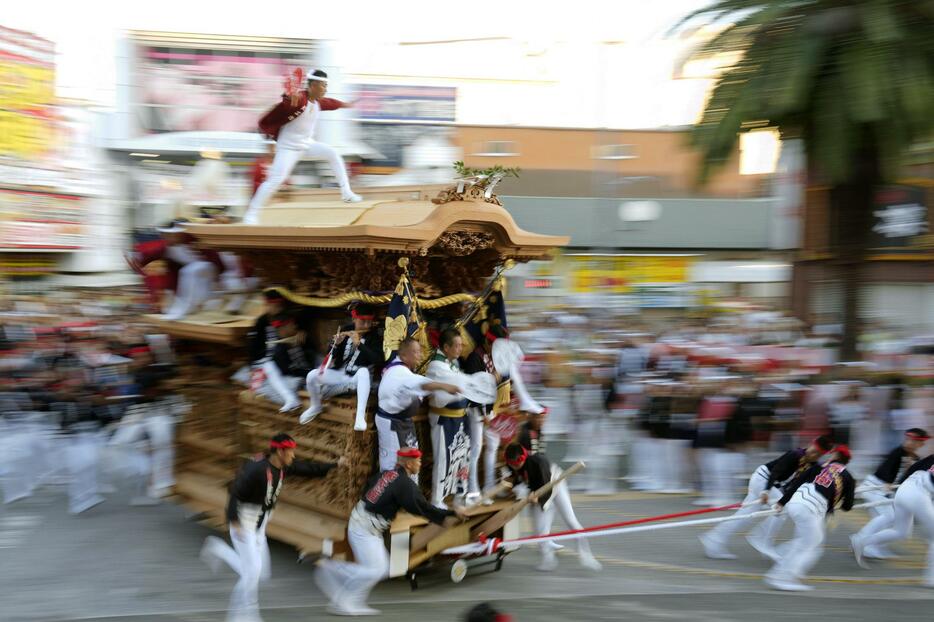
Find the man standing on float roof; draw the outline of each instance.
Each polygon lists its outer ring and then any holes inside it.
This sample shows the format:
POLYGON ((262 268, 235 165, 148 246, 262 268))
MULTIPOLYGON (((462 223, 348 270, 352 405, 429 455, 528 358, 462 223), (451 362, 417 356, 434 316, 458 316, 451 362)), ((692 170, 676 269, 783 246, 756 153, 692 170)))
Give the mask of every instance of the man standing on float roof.
POLYGON ((307 90, 283 94, 282 101, 260 119, 259 126, 262 133, 276 141, 275 156, 267 171, 266 179, 255 192, 243 220, 243 224, 257 224, 262 207, 288 177, 299 160, 304 156, 327 159, 340 187, 343 201, 351 203, 359 202, 363 199, 352 191, 343 159, 332 146, 318 142, 314 138, 318 118, 321 112, 345 108, 351 105, 326 96, 328 79, 325 71, 315 70, 307 74, 307 90))

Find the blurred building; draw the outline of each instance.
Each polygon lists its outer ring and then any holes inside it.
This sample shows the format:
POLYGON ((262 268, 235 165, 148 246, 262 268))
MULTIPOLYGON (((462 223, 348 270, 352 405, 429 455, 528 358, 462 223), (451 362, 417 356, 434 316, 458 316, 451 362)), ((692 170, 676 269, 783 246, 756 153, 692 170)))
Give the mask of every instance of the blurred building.
MULTIPOLYGON (((740 153, 704 188, 697 185, 698 156, 689 148, 689 130, 724 59, 694 62, 689 52, 709 38, 711 31, 692 31, 674 38, 659 30, 638 40, 546 43, 507 37, 379 43, 376 50, 343 49, 348 70, 359 89, 362 104, 355 112, 368 141, 371 134, 385 158, 367 162, 370 183, 414 183, 450 179, 452 161, 462 159, 469 167, 520 167, 519 179, 505 178, 496 191, 520 225, 531 230, 572 236, 571 245, 557 262, 519 266, 510 273, 510 297, 537 301, 576 300, 592 306, 598 300, 620 309, 654 308, 678 312, 719 297, 741 298, 784 307, 789 303, 790 262, 797 243, 801 175, 775 175, 779 146, 775 132, 757 132, 744 139, 740 153)), ((783 152, 782 168, 798 167, 801 163, 783 152)))
POLYGON ((6 292, 41 291, 48 287, 50 277, 64 271, 100 274, 114 271, 114 257, 120 258, 120 244, 110 246, 96 238, 93 252, 89 253, 88 244, 91 237, 119 225, 107 220, 108 202, 104 166, 93 149, 90 130, 95 113, 86 103, 58 101, 55 96, 55 48, 51 42, 26 32, 0 27, 0 195, 0 271, 6 292))
MULTIPOLYGON (((178 216, 178 203, 190 201, 213 206, 228 205, 235 215, 247 204, 250 193, 249 169, 254 159, 267 151, 267 144, 256 128, 259 117, 279 101, 288 75, 295 69, 322 68, 330 74, 329 95, 348 101, 352 98, 328 43, 315 40, 167 32, 129 31, 120 42, 118 56, 117 109, 110 119, 106 143, 122 179, 122 196, 133 205, 134 225, 144 229, 178 216), (217 176, 225 186, 212 188, 211 196, 193 197, 190 191, 192 169, 205 153, 216 154, 228 165, 229 173, 217 176)), ((351 163, 378 153, 358 140, 355 123, 348 123, 349 112, 341 110, 322 115, 317 128, 317 138, 334 146, 351 163)), ((326 186, 333 182, 330 168, 321 161, 301 162, 290 179, 298 186, 326 186)))
MULTIPOLYGON (((571 241, 562 258, 550 264, 522 266, 511 273, 511 297, 548 302, 559 298, 589 305, 608 304, 619 310, 653 309, 673 311, 696 308, 718 298, 742 299, 769 306, 788 306, 791 262, 797 243, 800 176, 793 171, 801 165, 792 147, 784 153, 778 167, 782 174, 762 173, 740 153, 704 187, 697 187, 697 155, 689 146, 689 128, 622 130, 457 126, 455 136, 467 165, 482 168, 498 165, 521 168, 519 179, 507 178, 498 188, 501 199, 522 227, 546 233, 571 235, 571 241)), ((776 170, 774 160, 766 170, 776 170)))
MULTIPOLYGON (((861 280, 863 284, 860 312, 870 331, 894 331, 906 336, 934 333, 934 150, 929 145, 918 148, 912 156, 914 163, 905 169, 902 179, 897 183, 878 188, 875 195, 867 261, 863 266, 861 280)), ((833 252, 834 224, 830 221, 829 190, 824 187, 810 187, 805 206, 803 246, 794 271, 794 310, 797 315, 825 324, 840 324, 843 310, 843 286, 833 252)))

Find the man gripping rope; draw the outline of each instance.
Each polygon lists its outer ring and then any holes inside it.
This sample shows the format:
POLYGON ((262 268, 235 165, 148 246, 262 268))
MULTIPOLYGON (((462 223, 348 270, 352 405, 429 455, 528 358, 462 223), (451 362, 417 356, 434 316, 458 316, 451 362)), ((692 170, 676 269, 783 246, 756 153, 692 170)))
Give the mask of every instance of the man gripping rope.
POLYGON ((894 498, 894 515, 891 527, 864 538, 855 537, 851 540, 857 561, 862 567, 864 551, 870 547, 883 545, 909 537, 915 520, 920 523, 925 530, 929 545, 926 572, 923 582, 924 587, 934 588, 934 453, 925 458, 917 461, 905 473, 894 498))
MULTIPOLYGON (((871 503, 888 499, 893 485, 906 470, 919 458, 916 453, 930 438, 927 432, 919 428, 913 428, 906 431, 903 443, 891 451, 879 465, 875 472, 864 479, 857 491, 864 500, 871 503)), ((851 539, 858 540, 865 540, 884 529, 892 527, 894 519, 894 506, 888 504, 869 508, 870 514, 873 518, 851 539)), ((883 559, 894 557, 892 553, 881 545, 864 549, 863 555, 870 558, 883 559)))
POLYGON ((783 547, 784 553, 763 580, 774 589, 785 591, 805 591, 813 588, 800 582, 820 558, 826 533, 826 516, 832 513, 839 505, 843 511, 849 511, 853 506, 854 501, 855 481, 846 468, 852 454, 846 445, 838 445, 833 450, 830 460, 824 465, 814 464, 794 479, 775 508, 787 514, 794 524, 794 537, 783 547))
MULTIPOLYGON (((749 479, 746 497, 743 501, 743 507, 737 510, 736 516, 748 515, 766 508, 768 504, 775 504, 781 497, 781 489, 784 484, 791 481, 795 476, 805 471, 833 447, 829 438, 822 436, 817 438, 805 448, 800 448, 787 452, 780 457, 757 468, 749 479)), ((747 518, 722 523, 700 536, 707 557, 714 559, 736 559, 728 550, 727 545, 730 537, 735 533, 747 527, 754 519, 747 518)), ((770 543, 767 549, 759 540, 753 539, 754 547, 774 554, 770 543)), ((775 523, 780 527, 780 519, 775 523)), ((770 532, 775 527, 769 525, 770 532)))
MULTIPOLYGON (((556 510, 560 514, 569 529, 578 530, 584 529, 574 511, 566 482, 562 480, 549 492, 538 498, 534 491, 560 476, 561 470, 556 466, 551 465, 545 454, 529 454, 525 448, 518 444, 512 444, 505 449, 505 459, 511 478, 516 485, 513 489, 517 496, 531 495, 533 517, 537 534, 541 535, 550 534, 556 510)), ((555 570, 558 564, 556 550, 562 548, 549 540, 541 542, 541 552, 542 558, 537 568, 542 571, 547 572, 555 570)), ((580 564, 585 568, 595 571, 602 569, 600 562, 593 556, 587 539, 582 538, 577 541, 580 564)))

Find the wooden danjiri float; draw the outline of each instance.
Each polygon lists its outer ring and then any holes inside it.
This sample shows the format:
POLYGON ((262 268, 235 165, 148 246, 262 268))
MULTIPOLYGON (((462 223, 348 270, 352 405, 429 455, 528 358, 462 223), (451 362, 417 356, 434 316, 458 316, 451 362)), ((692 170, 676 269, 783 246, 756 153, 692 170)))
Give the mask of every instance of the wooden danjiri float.
MULTIPOLYGON (((343 204, 332 191, 308 191, 265 206, 259 225, 187 225, 200 247, 234 252, 251 263, 265 288, 275 287, 294 303, 306 306, 313 319, 312 337, 324 348, 354 300, 384 307, 400 292, 414 294, 409 321, 385 321, 384 349, 389 349, 416 326, 416 337, 426 343, 428 317, 443 317, 462 324, 490 322, 486 305, 501 295, 502 271, 515 262, 550 258, 550 251, 567 243, 567 238, 532 234, 519 228, 491 190, 498 179, 481 177, 458 181, 453 187, 402 187, 365 189, 363 203, 343 204)), ((246 335, 257 317, 200 313, 180 321, 167 321, 157 314, 147 318, 179 342, 182 391, 193 405, 177 431, 176 498, 215 528, 223 528, 228 485, 240 463, 266 448, 273 433, 284 431, 297 439, 297 458, 331 462, 346 456, 348 465, 333 470, 326 478, 306 481, 296 477, 285 487, 267 531, 270 537, 295 546, 301 557, 322 553, 338 557, 351 555, 345 541, 347 520, 369 477, 377 471, 377 435, 373 421, 376 405, 375 386, 368 407, 366 431, 354 432, 355 395, 326 400, 324 412, 307 425, 298 424, 301 410, 280 414, 278 406, 229 379, 246 358, 246 335)), ((481 530, 488 537, 517 536, 516 505, 500 499, 492 504, 471 507, 469 521, 443 529, 402 512, 392 526, 390 539, 391 577, 407 576, 415 587, 417 571, 440 561, 437 553, 446 548, 475 541, 481 530)), ((431 450, 426 413, 415 418, 420 445, 425 455, 421 484, 430 486, 431 450)), ((452 579, 463 579, 465 564, 455 564, 452 579)), ((507 396, 497 407, 509 408, 507 396)))

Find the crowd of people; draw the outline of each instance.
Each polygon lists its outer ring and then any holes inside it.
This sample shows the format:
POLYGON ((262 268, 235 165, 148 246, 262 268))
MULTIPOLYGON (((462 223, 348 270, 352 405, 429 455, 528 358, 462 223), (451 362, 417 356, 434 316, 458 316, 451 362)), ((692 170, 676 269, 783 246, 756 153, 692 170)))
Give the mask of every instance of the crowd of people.
MULTIPOLYGON (((852 508, 858 497, 869 503, 872 521, 852 537, 857 560, 890 557, 889 543, 908 536, 914 520, 930 526, 931 458, 925 450, 934 416, 934 350, 922 340, 895 354, 890 347, 856 365, 834 361, 831 349, 780 314, 754 313, 650 326, 570 310, 511 316, 511 331, 495 323, 468 352, 461 332, 441 323, 432 327, 430 358, 416 339, 405 339, 386 352, 379 308, 357 303, 335 337, 322 347, 311 338, 307 311, 271 290, 244 351, 248 363, 237 379, 274 401, 304 425, 315 419, 332 396, 354 392, 360 398, 354 429, 366 429, 365 404, 376 393, 379 467, 350 518, 348 535, 356 562, 322 562, 317 577, 335 612, 351 616, 375 613, 365 602, 370 589, 389 572, 382 536, 398 510, 405 509, 439 523, 461 518, 464 506, 491 501, 485 494, 505 477, 531 502, 536 534, 549 534, 556 512, 571 529, 582 529, 571 504, 570 486, 592 493, 614 492, 624 477, 633 489, 661 493, 700 493, 694 504, 720 508, 742 501, 738 517, 703 535, 699 550, 714 560, 733 557, 728 547, 732 534, 751 526, 756 512, 773 507, 781 510, 749 531, 749 544, 777 564, 765 579, 776 589, 808 589, 801 581, 820 555, 824 514, 852 508), (428 401, 434 468, 428 499, 417 486, 421 454, 411 416, 424 398, 428 401), (561 465, 581 458, 589 463, 584 476, 564 481, 561 465), (525 414, 525 424, 512 427, 500 416, 506 403, 525 414), (774 539, 786 519, 795 524, 793 540, 779 547, 774 539), (555 488, 539 497, 536 491, 551 481, 555 488), (498 469, 501 448, 505 448, 503 470, 498 469), (307 389, 307 406, 298 391, 307 389)), ((102 502, 109 483, 99 477, 107 460, 120 462, 119 472, 136 477, 135 503, 154 503, 173 487, 173 425, 187 405, 172 389, 176 372, 170 340, 128 319, 79 318, 75 321, 5 320, 0 347, 0 422, 3 444, 0 469, 6 503, 29 495, 45 481, 67 484, 70 512, 82 512, 102 502), (56 442, 67 457, 64 470, 42 458, 56 442)), ((280 434, 262 459, 245 465, 231 489, 228 511, 233 548, 213 538, 203 552, 212 567, 224 560, 241 575, 230 610, 258 614, 257 586, 268 561, 264 530, 287 473, 316 477, 335 465, 294 462, 295 439, 280 434)), ((540 570, 556 568, 555 545, 542 541, 540 570)), ((582 566, 598 571, 600 564, 582 538, 578 549, 582 566)))
POLYGON ((81 513, 103 502, 107 493, 114 491, 115 477, 133 479, 132 504, 153 504, 172 490, 175 422, 187 407, 183 399, 173 390, 174 358, 169 338, 125 318, 78 315, 71 309, 68 316, 56 318, 53 314, 8 314, 0 332, 0 473, 5 503, 32 495, 37 488, 47 484, 65 485, 70 513, 81 513))

